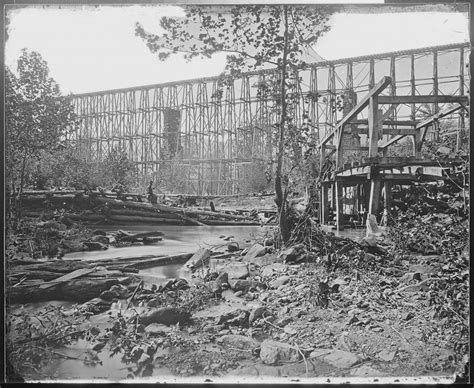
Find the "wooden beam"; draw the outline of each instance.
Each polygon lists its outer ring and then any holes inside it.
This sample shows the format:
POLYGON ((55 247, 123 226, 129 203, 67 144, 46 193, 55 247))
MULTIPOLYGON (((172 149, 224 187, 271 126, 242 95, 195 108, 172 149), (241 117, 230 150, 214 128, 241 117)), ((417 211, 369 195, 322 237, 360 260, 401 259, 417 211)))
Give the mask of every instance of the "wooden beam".
MULTIPOLYGON (((435 121, 451 114, 462 108, 461 104, 456 106, 445 109, 434 115, 418 123, 415 128, 417 130, 421 130, 421 135, 419 140, 422 144, 427 132, 426 127, 432 125, 435 121)), ((383 149, 400 140, 406 136, 411 134, 400 134, 400 136, 390 139, 384 143, 379 145, 379 148, 383 149)), ((416 136, 416 132, 412 135, 416 136)))
POLYGON ((460 105, 455 105, 457 106, 447 108, 418 123, 416 126, 416 129, 420 129, 430 125, 435 121, 448 115, 453 113, 462 108, 462 106, 460 105))
MULTIPOLYGON (((391 77, 383 77, 377 84, 374 88, 371 89, 367 95, 363 97, 361 101, 338 123, 336 127, 320 142, 320 146, 325 144, 334 137, 334 136, 343 126, 347 124, 357 116, 369 103, 370 98, 375 95, 377 95, 387 87, 391 82, 391 77)), ((342 141, 342 137, 338 140, 342 141)))
POLYGON ((377 151, 380 129, 380 120, 378 106, 378 96, 374 95, 374 96, 370 97, 369 102, 368 122, 369 128, 369 157, 373 157, 377 156, 377 151))
POLYGON ((328 185, 322 184, 320 193, 321 191, 320 218, 320 223, 323 224, 327 224, 328 220, 329 212, 329 206, 328 189, 328 185))
POLYGON ((342 182, 336 180, 335 184, 336 198, 336 227, 338 231, 344 229, 343 214, 343 186, 342 182))
MULTIPOLYGON (((397 128, 385 127, 383 128, 382 129, 382 134, 385 135, 399 135, 403 134, 405 136, 413 135, 415 134, 415 130, 412 126, 412 128, 397 128)), ((352 133, 368 135, 368 127, 352 127, 350 133, 352 133)))
MULTIPOLYGON (((402 121, 400 120, 391 120, 383 119, 382 124, 385 125, 396 126, 394 125, 407 126, 416 126, 418 122, 409 120, 402 121)), ((368 125, 368 119, 356 119, 358 120, 353 120, 347 124, 350 124, 348 125, 355 124, 363 124, 368 125)))
POLYGON ((371 182, 370 194, 369 205, 369 214, 371 214, 375 215, 378 213, 380 196, 381 188, 381 180, 379 179, 373 179, 371 182))
POLYGON ((379 96, 379 104, 406 104, 441 103, 468 103, 468 96, 459 96, 441 95, 437 96, 429 95, 417 95, 415 96, 379 96))
MULTIPOLYGON (((344 150, 349 151, 368 151, 369 149, 369 147, 361 146, 344 146, 344 150)), ((325 146, 326 149, 336 150, 336 146, 331 144, 325 146)))

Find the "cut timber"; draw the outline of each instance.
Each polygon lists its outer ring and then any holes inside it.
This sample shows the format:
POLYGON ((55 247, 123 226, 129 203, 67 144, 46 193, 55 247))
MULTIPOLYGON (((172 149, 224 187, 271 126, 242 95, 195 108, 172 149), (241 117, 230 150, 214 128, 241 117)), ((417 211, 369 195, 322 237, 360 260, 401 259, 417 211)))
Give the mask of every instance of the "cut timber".
POLYGON ((211 251, 205 248, 201 248, 193 255, 185 265, 185 268, 192 270, 193 270, 208 263, 211 256, 211 251))
POLYGON ((221 226, 261 226, 260 222, 252 221, 241 221, 221 220, 200 220, 206 223, 206 225, 221 226))
POLYGON ((129 216, 153 217, 171 219, 175 220, 179 220, 180 216, 176 214, 169 214, 163 213, 153 209, 143 210, 133 209, 135 210, 129 209, 110 209, 110 215, 129 216))
POLYGON ((182 225, 186 222, 178 219, 175 220, 167 218, 155 217, 130 216, 125 216, 113 215, 108 218, 113 221, 126 222, 131 222, 136 223, 134 222, 144 223, 159 224, 182 225))
POLYGON ((153 259, 142 260, 128 263, 126 263, 126 268, 133 268, 142 269, 149 268, 171 264, 183 263, 190 259, 194 255, 190 253, 181 254, 170 256, 161 257, 157 257, 153 259))
MULTIPOLYGON (((85 215, 81 214, 67 213, 63 215, 71 220, 86 221, 97 222, 97 221, 101 222, 105 222, 107 218, 105 215, 91 214, 85 215)), ((40 212, 26 211, 25 213, 24 211, 24 216, 29 217, 40 217, 44 215, 45 214, 44 212, 40 212)))
POLYGON ((74 271, 70 273, 53 280, 50 281, 44 284, 39 286, 40 289, 46 289, 51 287, 56 286, 61 283, 67 282, 76 278, 83 276, 92 272, 95 271, 95 268, 83 268, 74 271))
POLYGON ((7 289, 7 303, 26 303, 55 300, 68 301, 79 303, 83 303, 99 296, 103 291, 107 290, 112 286, 119 283, 118 279, 114 278, 110 279, 94 279, 89 278, 85 279, 75 279, 68 282, 60 284, 54 288, 41 289, 37 286, 28 285, 24 283, 18 287, 7 289))
MULTIPOLYGON (((90 264, 86 262, 78 261, 50 261, 46 262, 39 262, 35 264, 29 264, 23 265, 17 270, 23 272, 38 271, 47 271, 55 273, 66 274, 81 268, 91 268, 90 264)), ((13 273, 17 268, 12 266, 7 269, 13 273)))
POLYGON ((160 237, 164 235, 164 233, 159 231, 154 231, 141 233, 133 234, 130 233, 122 230, 118 230, 117 233, 117 238, 121 240, 122 241, 137 241, 141 240, 145 238, 154 237, 160 237))

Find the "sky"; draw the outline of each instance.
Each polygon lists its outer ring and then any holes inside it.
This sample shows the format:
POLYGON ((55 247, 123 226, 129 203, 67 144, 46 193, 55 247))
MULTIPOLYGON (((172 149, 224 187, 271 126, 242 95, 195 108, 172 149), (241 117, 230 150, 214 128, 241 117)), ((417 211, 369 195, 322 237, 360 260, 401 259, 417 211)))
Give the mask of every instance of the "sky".
MULTIPOLYGON (((8 28, 8 38, 5 44, 5 62, 12 70, 16 69, 16 62, 22 48, 38 51, 48 63, 51 75, 60 86, 64 94, 75 94, 219 75, 223 69, 226 55, 218 54, 209 59, 194 61, 190 64, 177 57, 162 63, 134 33, 135 22, 140 22, 148 32, 161 33, 158 23, 161 16, 182 16, 182 10, 175 6, 144 6, 134 5, 116 7, 110 6, 30 6, 14 10, 7 9, 10 21, 8 28)), ((467 14, 456 12, 404 12, 400 13, 337 13, 330 17, 331 30, 318 41, 314 49, 324 59, 334 59, 454 43, 467 42, 469 38, 467 14)))

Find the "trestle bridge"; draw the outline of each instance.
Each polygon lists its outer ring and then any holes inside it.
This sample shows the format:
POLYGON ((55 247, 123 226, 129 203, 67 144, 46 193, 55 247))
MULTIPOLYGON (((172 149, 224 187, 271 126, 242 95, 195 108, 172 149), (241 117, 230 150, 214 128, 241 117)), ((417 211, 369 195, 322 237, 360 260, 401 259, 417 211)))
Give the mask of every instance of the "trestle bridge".
MULTIPOLYGON (((410 182, 413 168, 421 167, 428 176, 429 169, 438 166, 421 158, 421 148, 430 129, 433 137, 443 133, 443 119, 456 134, 466 130, 469 74, 468 67, 469 45, 464 43, 318 62, 302 69, 295 75, 297 103, 291 113, 296 127, 307 126, 319 145, 321 173, 321 219, 327 222, 329 205, 336 209, 338 224, 342 228, 343 192, 348 186, 369 185, 370 198, 369 213, 378 211, 378 194, 382 185, 388 193, 393 182, 410 182), (413 138, 412 155, 405 157, 390 157, 390 150, 407 137, 413 138), (331 173, 326 167, 330 160, 335 167, 331 173)), ((261 86, 276 73, 275 69, 242 74, 240 78, 223 81, 220 76, 74 95, 73 102, 82 123, 74 139, 88 157, 100 160, 114 147, 120 146, 137 165, 138 177, 142 184, 151 179, 159 178, 168 167, 180 181, 181 193, 200 195, 218 195, 245 194, 255 189, 248 182, 264 180, 263 170, 272 166, 275 155, 274 132, 278 117, 275 107, 275 94, 263 92, 261 86)))

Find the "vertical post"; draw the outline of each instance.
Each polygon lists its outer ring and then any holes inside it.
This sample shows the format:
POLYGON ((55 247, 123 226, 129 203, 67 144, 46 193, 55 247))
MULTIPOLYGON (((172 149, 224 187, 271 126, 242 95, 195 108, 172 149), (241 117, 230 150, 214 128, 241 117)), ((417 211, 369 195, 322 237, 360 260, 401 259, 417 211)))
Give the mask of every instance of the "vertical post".
POLYGON ((389 218, 391 214, 392 200, 392 182, 386 180, 384 183, 384 205, 386 214, 388 218, 389 218))
POLYGON ((372 58, 369 63, 369 89, 372 89, 375 85, 375 72, 374 59, 372 58))
POLYGON ((321 183, 321 188, 320 219, 320 223, 323 224, 327 224, 328 220, 329 210, 328 186, 326 183, 321 183))
POLYGON ((421 156, 421 130, 417 130, 415 135, 414 136, 414 147, 413 156, 416 158, 420 158, 421 156))
MULTIPOLYGON (((433 54, 433 94, 434 96, 438 96, 439 91, 438 78, 438 51, 434 49, 433 54)), ((437 114, 439 109, 438 104, 436 101, 433 105, 433 114, 437 114)))
POLYGON ((343 136, 344 130, 344 126, 341 126, 336 135, 336 172, 339 168, 343 167, 343 142, 339 140, 343 136))
MULTIPOLYGON (((459 93, 461 96, 464 95, 464 49, 465 48, 461 47, 460 52, 460 67, 459 72, 460 76, 459 83, 459 93)), ((459 127, 457 131, 457 135, 456 150, 458 150, 461 146, 461 134, 463 134, 464 133, 465 125, 464 110, 462 108, 459 113, 459 127)))
POLYGON ((317 131, 317 142, 319 142, 321 138, 320 128, 318 124, 319 122, 319 107, 317 95, 318 95, 317 71, 317 70, 317 67, 311 67, 310 83, 310 87, 311 97, 308 102, 311 109, 310 108, 311 132, 314 132, 314 128, 318 128, 317 131))
POLYGON ((379 203, 380 199, 381 183, 380 179, 374 177, 371 181, 370 195, 369 204, 369 209, 368 213, 371 214, 376 215, 378 211, 379 203))
POLYGON ((380 131, 380 124, 378 106, 378 100, 377 96, 372 96, 369 101, 368 114, 369 152, 369 157, 377 157, 379 135, 380 131))
POLYGON ((335 184, 336 204, 336 227, 337 231, 344 230, 343 215, 343 182, 338 180, 335 180, 335 184))
MULTIPOLYGON (((415 76, 415 58, 414 54, 411 54, 411 73, 410 77, 411 91, 411 95, 414 96, 416 95, 415 76)), ((414 104, 412 104, 411 107, 411 120, 415 120, 416 113, 416 109, 414 104)))

